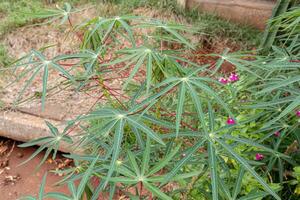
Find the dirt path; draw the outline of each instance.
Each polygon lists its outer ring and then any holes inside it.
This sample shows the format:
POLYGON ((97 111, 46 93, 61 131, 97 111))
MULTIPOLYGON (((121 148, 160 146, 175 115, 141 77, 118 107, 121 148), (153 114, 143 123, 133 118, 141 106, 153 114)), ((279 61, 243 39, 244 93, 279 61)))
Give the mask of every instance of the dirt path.
MULTIPOLYGON (((21 166, 18 165, 26 160, 36 149, 34 148, 21 148, 17 147, 17 143, 6 139, 0 137, 0 192, 1 196, 0 199, 7 200, 15 200, 23 196, 29 195, 36 196, 38 193, 42 178, 47 171, 56 169, 61 164, 62 166, 62 160, 58 160, 55 162, 61 162, 60 164, 54 162, 50 160, 43 164, 39 170, 36 170, 36 167, 39 163, 43 157, 43 154, 40 154, 28 163, 21 166)), ((59 187, 53 185, 62 178, 52 173, 48 173, 47 180, 45 188, 45 192, 62 192, 67 193, 68 191, 67 186, 59 187)))

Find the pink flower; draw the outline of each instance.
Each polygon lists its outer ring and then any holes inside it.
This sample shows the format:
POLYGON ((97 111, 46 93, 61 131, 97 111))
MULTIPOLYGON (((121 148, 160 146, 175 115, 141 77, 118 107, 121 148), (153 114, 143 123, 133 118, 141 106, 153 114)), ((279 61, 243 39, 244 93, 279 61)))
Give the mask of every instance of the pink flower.
POLYGON ((277 130, 274 134, 275 137, 279 137, 280 136, 280 132, 278 131, 277 130))
POLYGON ((220 79, 219 77, 219 82, 223 84, 227 84, 229 82, 228 79, 221 77, 220 79))
POLYGON ((230 125, 234 125, 236 123, 234 119, 230 117, 227 119, 227 124, 230 125))
POLYGON ((264 159, 264 155, 259 153, 257 153, 255 157, 255 160, 259 161, 264 159))
POLYGON ((297 110, 296 112, 296 116, 299 117, 300 117, 300 110, 297 110))
POLYGON ((234 82, 239 81, 239 76, 235 73, 231 73, 231 75, 229 77, 230 82, 234 82))

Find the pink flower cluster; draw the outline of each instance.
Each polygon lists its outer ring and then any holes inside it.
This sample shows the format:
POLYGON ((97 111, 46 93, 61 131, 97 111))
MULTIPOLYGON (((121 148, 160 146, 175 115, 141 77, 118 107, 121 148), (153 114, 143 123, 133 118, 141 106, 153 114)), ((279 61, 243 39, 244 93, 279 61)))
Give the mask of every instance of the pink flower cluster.
POLYGON ((236 124, 235 120, 233 118, 229 117, 227 120, 227 125, 232 125, 236 124))
POLYGON ((278 131, 277 130, 274 134, 275 137, 280 137, 280 132, 278 131))
POLYGON ((235 73, 231 73, 231 75, 229 77, 230 82, 234 82, 239 81, 239 76, 235 73))
POLYGON ((237 75, 234 71, 229 77, 229 78, 220 77, 219 80, 220 83, 224 84, 233 83, 239 81, 239 78, 238 73, 237 75))
POLYGON ((255 156, 255 160, 260 161, 264 159, 264 155, 259 153, 258 152, 255 156))
POLYGON ((300 110, 297 110, 296 112, 296 116, 299 117, 300 117, 300 110))

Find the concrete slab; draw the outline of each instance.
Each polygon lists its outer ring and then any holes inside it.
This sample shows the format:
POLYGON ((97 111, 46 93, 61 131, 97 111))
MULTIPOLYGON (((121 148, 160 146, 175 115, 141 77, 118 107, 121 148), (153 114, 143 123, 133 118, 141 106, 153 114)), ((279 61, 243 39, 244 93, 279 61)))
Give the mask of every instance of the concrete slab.
POLYGON ((214 14, 226 19, 243 24, 250 25, 256 27, 260 29, 264 29, 266 25, 267 21, 272 15, 272 10, 275 5, 275 1, 255 0, 187 0, 186 4, 188 8, 193 9, 197 8, 197 9, 214 14))
MULTIPOLYGON (((0 114, 0 135, 1 135, 14 140, 25 142, 50 135, 51 134, 48 129, 45 123, 46 119, 36 116, 20 112, 8 111, 2 111, 0 114)), ((81 152, 81 150, 76 150, 71 147, 73 146, 66 143, 62 143, 59 150, 65 152, 81 152)), ((47 119, 47 121, 51 122, 61 130, 64 128, 64 123, 61 121, 47 119)), ((72 135, 76 135, 73 132, 72 135)))

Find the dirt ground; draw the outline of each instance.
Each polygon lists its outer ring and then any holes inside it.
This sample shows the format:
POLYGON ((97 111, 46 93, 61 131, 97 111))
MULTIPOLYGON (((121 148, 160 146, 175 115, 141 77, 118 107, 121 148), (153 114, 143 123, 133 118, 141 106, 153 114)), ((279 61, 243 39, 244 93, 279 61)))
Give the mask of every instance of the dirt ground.
MULTIPOLYGON (((43 157, 43 154, 40 154, 29 162, 23 165, 19 166, 25 160, 37 149, 33 148, 21 148, 17 147, 18 142, 15 142, 4 138, 0 138, 0 188, 1 200, 16 200, 24 196, 29 195, 36 196, 38 193, 42 178, 46 172, 48 172, 62 166, 63 163, 66 163, 66 160, 59 159, 54 162, 50 160, 43 164, 39 170, 36 170, 36 167, 40 162, 43 157)), ((54 186, 55 183, 59 181, 61 177, 52 173, 48 173, 47 178, 45 189, 45 192, 63 192, 67 194, 68 190, 66 186, 60 187, 54 186)))

